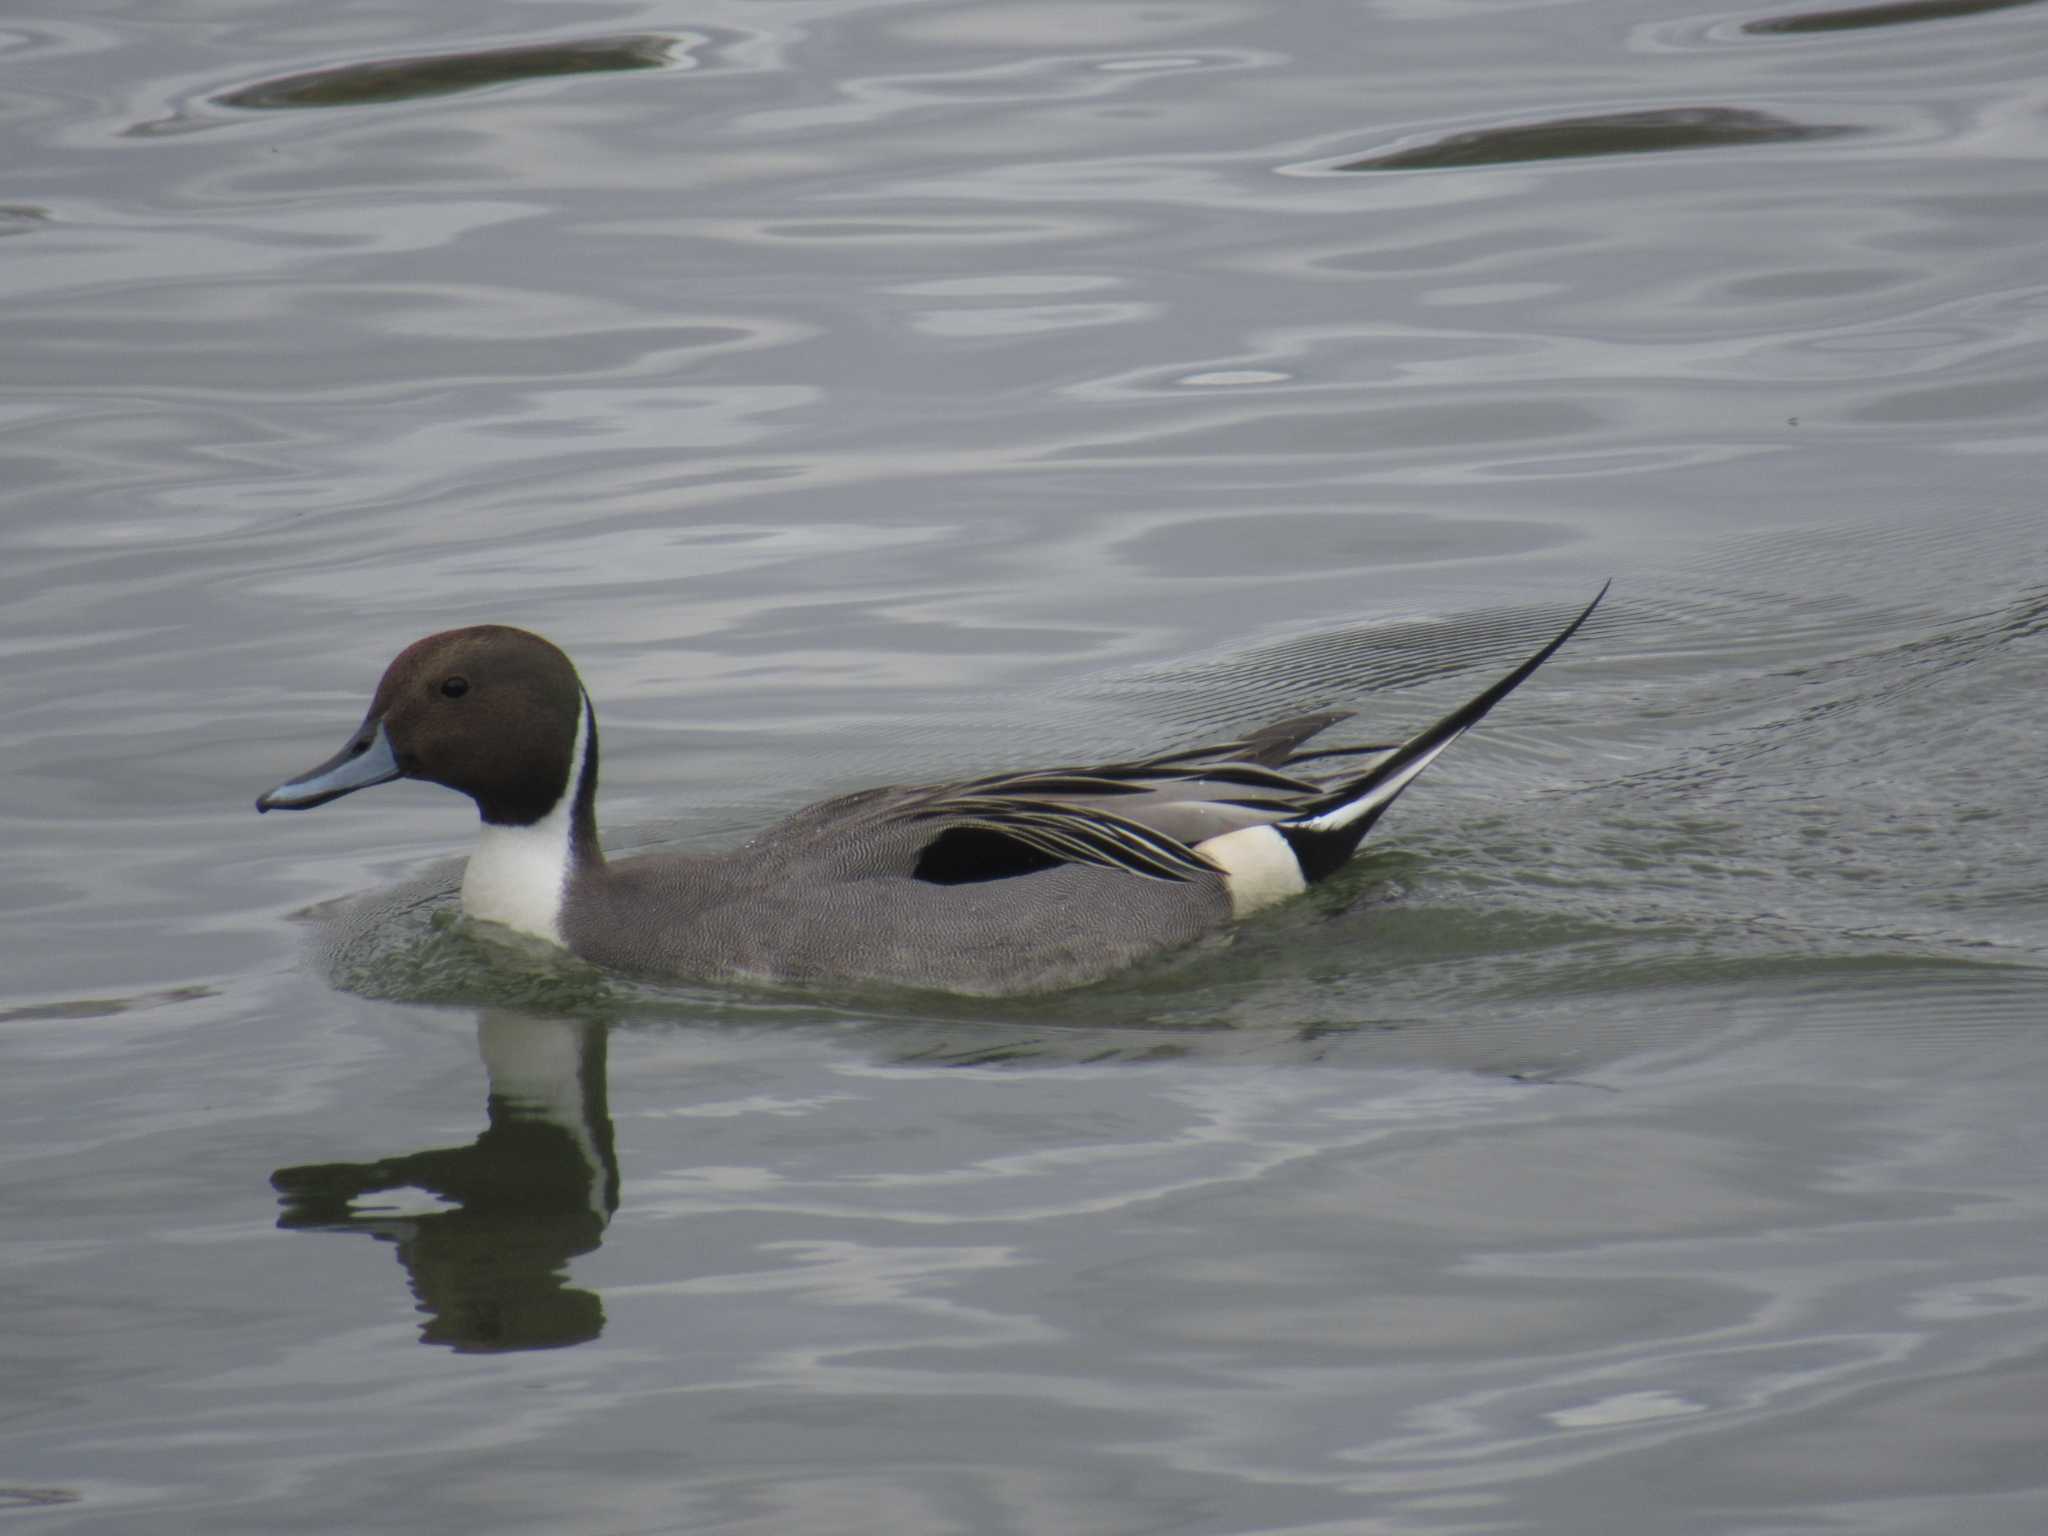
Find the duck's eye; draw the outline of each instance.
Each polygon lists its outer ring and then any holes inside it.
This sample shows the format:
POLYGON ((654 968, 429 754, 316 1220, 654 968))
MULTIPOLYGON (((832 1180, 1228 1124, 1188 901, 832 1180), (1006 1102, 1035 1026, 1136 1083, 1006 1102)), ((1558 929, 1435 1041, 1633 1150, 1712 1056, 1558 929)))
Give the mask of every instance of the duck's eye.
POLYGON ((440 685, 440 691, 443 696, 452 699, 462 698, 469 690, 470 685, 467 680, 459 676, 446 678, 440 685))

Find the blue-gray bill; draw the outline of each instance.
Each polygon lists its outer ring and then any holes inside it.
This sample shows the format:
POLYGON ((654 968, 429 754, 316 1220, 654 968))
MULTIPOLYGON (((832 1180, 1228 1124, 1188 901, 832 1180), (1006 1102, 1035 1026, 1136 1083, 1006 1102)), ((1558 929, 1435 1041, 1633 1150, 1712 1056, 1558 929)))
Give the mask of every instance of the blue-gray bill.
POLYGON ((381 720, 373 726, 368 721, 336 755, 303 774, 278 785, 257 798, 256 810, 314 808, 360 789, 392 781, 403 775, 381 720))

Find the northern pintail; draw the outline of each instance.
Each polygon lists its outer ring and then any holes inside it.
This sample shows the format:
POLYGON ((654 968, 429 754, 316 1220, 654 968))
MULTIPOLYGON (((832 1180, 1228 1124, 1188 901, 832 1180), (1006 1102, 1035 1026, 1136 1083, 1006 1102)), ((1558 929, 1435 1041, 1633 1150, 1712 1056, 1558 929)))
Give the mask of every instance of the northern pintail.
POLYGON ((399 777, 441 783, 475 800, 483 830, 461 886, 465 913, 546 940, 598 965, 656 979, 875 982, 977 995, 1027 994, 1084 985, 1223 929, 1237 919, 1298 894, 1341 867, 1402 790, 1577 632, 1608 591, 1606 585, 1575 619, 1518 668, 1401 745, 1301 749, 1346 712, 1319 712, 1278 721, 1237 739, 1126 762, 1010 773, 950 784, 874 788, 811 805, 726 854, 659 852, 608 861, 597 840, 598 742, 594 709, 568 656, 543 637, 492 624, 435 633, 405 648, 386 669, 362 723, 335 757, 261 795, 256 809, 306 809, 399 777))

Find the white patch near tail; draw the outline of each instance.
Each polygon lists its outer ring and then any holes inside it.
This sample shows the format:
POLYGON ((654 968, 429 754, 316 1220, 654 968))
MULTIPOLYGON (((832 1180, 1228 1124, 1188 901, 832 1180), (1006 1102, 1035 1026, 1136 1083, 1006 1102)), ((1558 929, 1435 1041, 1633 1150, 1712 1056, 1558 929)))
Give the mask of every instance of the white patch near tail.
POLYGON ((1285 837, 1271 825, 1260 824, 1218 835, 1196 845, 1196 851, 1222 869, 1236 918, 1304 892, 1308 886, 1299 861, 1285 837))
POLYGON ((587 751, 590 712, 587 699, 580 714, 565 788, 554 807, 540 821, 528 826, 483 825, 481 838, 467 865, 462 888, 462 906, 469 918, 496 923, 566 949, 560 921, 571 867, 571 838, 575 798, 587 751))
POLYGON ((1389 803, 1462 735, 1462 730, 1434 747, 1358 798, 1319 816, 1289 823, 1314 831, 1328 831, 1344 827, 1366 814, 1389 803))

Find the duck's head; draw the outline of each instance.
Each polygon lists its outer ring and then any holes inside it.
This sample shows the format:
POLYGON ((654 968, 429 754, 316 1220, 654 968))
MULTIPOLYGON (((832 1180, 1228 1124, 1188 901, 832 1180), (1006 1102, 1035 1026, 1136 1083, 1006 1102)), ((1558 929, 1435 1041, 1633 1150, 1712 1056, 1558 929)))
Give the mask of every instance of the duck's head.
MULTIPOLYGON (((337 755, 259 796, 256 809, 309 809, 364 788, 405 777, 439 783, 472 797, 486 823, 520 827, 538 822, 564 798, 588 708, 577 673, 565 654, 542 637, 511 627, 485 625, 432 634, 405 648, 387 667, 363 721, 337 755)), ((583 772, 594 773, 595 743, 589 740, 583 772)))

